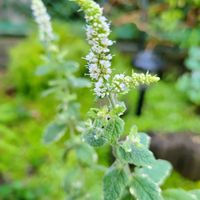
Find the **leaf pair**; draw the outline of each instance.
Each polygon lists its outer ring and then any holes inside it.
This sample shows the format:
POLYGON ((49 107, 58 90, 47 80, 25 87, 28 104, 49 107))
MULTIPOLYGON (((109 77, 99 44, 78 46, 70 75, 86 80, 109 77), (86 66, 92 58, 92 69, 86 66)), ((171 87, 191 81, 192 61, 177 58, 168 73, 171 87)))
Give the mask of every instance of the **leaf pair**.
POLYGON ((94 125, 94 127, 90 128, 84 135, 84 140, 89 144, 92 146, 99 147, 109 142, 109 143, 113 143, 117 141, 118 138, 122 135, 124 128, 124 122, 121 118, 117 117, 112 117, 114 118, 108 119, 107 118, 105 123, 105 119, 96 119, 94 125))

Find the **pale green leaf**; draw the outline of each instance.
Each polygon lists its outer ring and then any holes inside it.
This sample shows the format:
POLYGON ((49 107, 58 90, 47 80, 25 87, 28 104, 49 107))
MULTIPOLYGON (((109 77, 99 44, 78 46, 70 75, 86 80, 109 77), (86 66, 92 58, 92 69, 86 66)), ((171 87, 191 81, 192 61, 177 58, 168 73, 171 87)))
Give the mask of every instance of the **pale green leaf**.
POLYGON ((170 174, 172 167, 170 163, 164 160, 155 160, 153 163, 147 166, 140 168, 136 168, 135 171, 138 175, 143 175, 143 174, 148 176, 152 181, 159 185, 163 184, 163 183, 165 180, 170 174))
POLYGON ((147 166, 151 164, 155 161, 155 159, 152 152, 142 145, 134 144, 131 147, 130 151, 125 150, 122 146, 121 146, 117 148, 117 155, 119 158, 120 159, 127 162, 127 163, 136 165, 137 166, 147 166))
POLYGON ((163 200, 162 196, 161 195, 161 191, 157 184, 156 184, 152 181, 146 176, 144 176, 134 175, 132 181, 131 180, 130 190, 131 194, 138 200, 163 200))
POLYGON ((196 199, 196 197, 192 194, 191 194, 188 192, 182 189, 167 189, 169 190, 165 190, 163 193, 164 200, 198 200, 200 199, 196 199))
POLYGON ((198 190, 194 190, 190 191, 190 194, 195 195, 193 196, 197 199, 195 200, 200 200, 200 189, 198 190))
POLYGON ((77 62, 71 61, 66 61, 63 65, 59 66, 61 67, 57 69, 62 71, 64 71, 62 72, 69 74, 67 73, 72 73, 76 72, 79 68, 79 64, 77 62))
POLYGON ((81 143, 83 144, 78 144, 76 147, 76 151, 77 157, 79 160, 80 161, 84 164, 90 165, 96 162, 97 160, 97 155, 93 148, 87 144, 85 143, 81 143))
POLYGON ((119 200, 122 195, 123 192, 125 188, 128 183, 128 178, 126 174, 123 170, 124 169, 120 169, 113 167, 112 166, 104 177, 103 180, 104 199, 105 200, 119 200))
POLYGON ((52 123, 48 125, 46 129, 43 137, 43 141, 45 144, 49 144, 53 142, 57 141, 65 134, 66 130, 66 125, 62 124, 52 123))
POLYGON ((142 133, 138 133, 139 139, 140 139, 140 143, 146 147, 147 148, 149 148, 150 144, 150 135, 149 137, 146 133, 140 132, 142 133))
POLYGON ((38 66, 35 72, 36 75, 38 76, 42 76, 47 74, 52 71, 51 67, 49 66, 38 66))
POLYGON ((75 77, 71 76, 73 77, 69 77, 69 79, 73 87, 78 88, 90 87, 91 86, 91 82, 88 80, 84 78, 79 78, 75 77))

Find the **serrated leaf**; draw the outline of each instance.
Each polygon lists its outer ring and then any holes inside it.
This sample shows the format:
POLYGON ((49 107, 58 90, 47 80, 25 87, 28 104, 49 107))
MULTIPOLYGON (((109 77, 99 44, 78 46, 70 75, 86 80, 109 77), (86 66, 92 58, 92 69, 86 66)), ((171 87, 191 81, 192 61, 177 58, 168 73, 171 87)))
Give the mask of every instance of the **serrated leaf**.
POLYGON ((159 185, 163 184, 163 183, 165 180, 170 174, 172 167, 170 163, 164 160, 156 160, 151 164, 147 166, 140 168, 136 168, 135 171, 138 175, 143 175, 143 174, 148 176, 153 182, 159 185))
POLYGON ((53 142, 57 141, 65 134, 66 130, 66 126, 63 124, 52 123, 48 125, 46 129, 43 137, 43 141, 45 144, 49 144, 53 142))
POLYGON ((107 140, 111 142, 111 143, 116 141, 123 133, 124 129, 124 122, 121 118, 117 117, 116 117, 114 118, 113 118, 109 120, 107 125, 106 126, 104 131, 105 133, 104 132, 106 139, 107 137, 107 140))
POLYGON ((155 159, 152 152, 145 147, 141 145, 141 146, 137 144, 133 144, 131 147, 130 151, 126 151, 122 146, 118 147, 116 153, 117 151, 117 155, 119 158, 120 159, 127 162, 127 163, 136 165, 137 166, 147 166, 151 164, 155 161, 155 159))
POLYGON ((83 139, 90 145, 95 147, 99 147, 104 145, 107 141, 105 137, 102 135, 103 134, 98 131, 100 130, 93 128, 95 129, 91 129, 86 132, 86 134, 84 134, 83 139))
POLYGON ((146 176, 144 176, 134 175, 130 185, 130 193, 138 200, 163 200, 162 196, 161 195, 161 191, 157 184, 156 184, 152 181, 146 176))
POLYGON ((150 136, 149 136, 145 133, 141 133, 143 132, 139 133, 138 134, 140 141, 140 143, 146 147, 147 148, 149 148, 150 144, 150 136))
POLYGON ((76 146, 76 153, 77 157, 83 164, 90 165, 96 162, 97 160, 97 155, 93 148, 87 144, 85 143, 83 143, 76 146))
POLYGON ((126 174, 123 170, 124 169, 119 169, 115 167, 111 167, 105 176, 104 175, 103 181, 104 199, 105 200, 119 200, 128 182, 128 178, 126 174))
POLYGON ((165 190, 163 193, 164 200, 199 200, 192 194, 191 194, 188 192, 182 189, 167 189, 169 190, 165 190))

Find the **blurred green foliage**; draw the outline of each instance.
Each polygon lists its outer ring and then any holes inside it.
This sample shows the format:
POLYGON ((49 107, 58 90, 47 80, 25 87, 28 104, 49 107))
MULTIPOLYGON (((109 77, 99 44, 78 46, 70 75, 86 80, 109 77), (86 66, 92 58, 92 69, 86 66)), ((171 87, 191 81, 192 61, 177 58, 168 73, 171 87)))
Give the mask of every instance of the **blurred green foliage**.
MULTIPOLYGON (((43 51, 41 46, 38 41, 36 36, 33 34, 26 39, 16 47, 11 50, 10 55, 9 71, 12 82, 19 92, 27 95, 33 97, 37 96, 43 89, 47 87, 47 83, 50 77, 46 76, 47 77, 40 77, 36 76, 36 70, 38 66, 42 64, 42 59, 43 58, 39 59, 43 51)), ((70 25, 57 22, 53 24, 55 32, 59 38, 59 42, 58 46, 64 51, 66 51, 69 59, 75 60, 80 63, 81 69, 82 69, 80 73, 83 74, 85 71, 84 67, 85 63, 82 57, 86 54, 87 50, 87 45, 79 36, 80 31, 81 27, 81 24, 75 24, 71 26, 70 25)))
POLYGON ((179 78, 177 85, 178 89, 184 93, 185 95, 190 101, 198 106, 200 106, 200 48, 198 47, 194 47, 190 48, 188 57, 185 62, 186 67, 192 72, 185 73, 182 77, 179 78))
POLYGON ((165 0, 160 2, 155 2, 150 5, 148 12, 150 25, 155 34, 155 36, 163 40, 167 40, 175 44, 177 44, 183 47, 189 47, 199 45, 200 43, 199 33, 200 29, 200 19, 198 14, 200 6, 199 0, 181 0, 177 1, 171 0, 165 0))

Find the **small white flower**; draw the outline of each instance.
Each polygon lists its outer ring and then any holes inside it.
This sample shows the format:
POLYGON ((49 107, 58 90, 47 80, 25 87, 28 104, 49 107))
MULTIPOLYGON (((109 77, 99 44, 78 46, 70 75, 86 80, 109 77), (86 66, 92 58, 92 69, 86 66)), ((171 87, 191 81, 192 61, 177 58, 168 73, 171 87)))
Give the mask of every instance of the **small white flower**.
POLYGON ((48 42, 53 40, 54 39, 54 35, 52 29, 51 23, 50 21, 50 17, 47 12, 46 8, 41 0, 32 0, 31 8, 33 12, 33 17, 34 15, 35 20, 39 27, 40 40, 44 42, 48 42))
POLYGON ((105 97, 106 93, 106 89, 107 90, 105 86, 105 84, 102 78, 101 77, 98 81, 98 82, 95 83, 95 87, 94 90, 97 95, 98 96, 102 98, 105 97))
POLYGON ((87 38, 88 42, 91 47, 90 53, 86 56, 86 60, 88 61, 88 65, 90 76, 92 79, 97 81, 95 84, 95 88, 94 90, 97 96, 102 97, 103 97, 108 94, 107 93, 108 88, 110 88, 109 83, 110 76, 112 71, 110 67, 111 67, 111 64, 112 56, 108 47, 112 45, 113 43, 108 37, 111 31, 110 30, 110 24, 109 24, 107 19, 103 16, 102 17, 103 11, 102 7, 101 9, 98 4, 92 1, 74 0, 79 3, 81 7, 84 11, 86 16, 85 17, 87 22, 86 31, 87 38))

